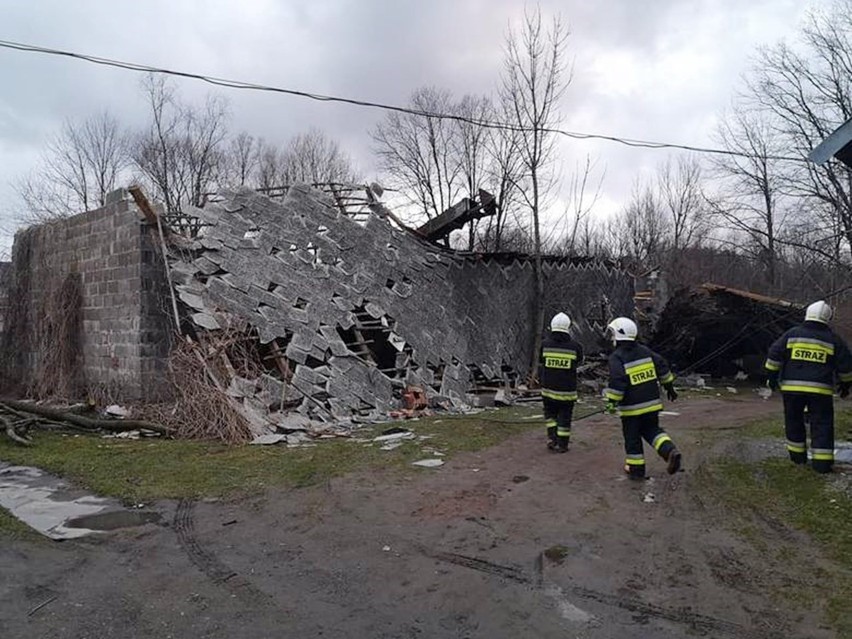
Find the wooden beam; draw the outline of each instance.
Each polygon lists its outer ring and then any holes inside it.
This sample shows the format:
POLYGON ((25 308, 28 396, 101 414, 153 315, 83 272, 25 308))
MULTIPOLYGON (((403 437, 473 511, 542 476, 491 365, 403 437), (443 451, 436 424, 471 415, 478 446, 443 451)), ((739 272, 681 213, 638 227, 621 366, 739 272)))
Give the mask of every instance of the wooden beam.
POLYGON ((157 225, 159 221, 159 216, 153 208, 139 185, 131 185, 128 189, 136 204, 142 212, 148 222, 153 225, 157 225))

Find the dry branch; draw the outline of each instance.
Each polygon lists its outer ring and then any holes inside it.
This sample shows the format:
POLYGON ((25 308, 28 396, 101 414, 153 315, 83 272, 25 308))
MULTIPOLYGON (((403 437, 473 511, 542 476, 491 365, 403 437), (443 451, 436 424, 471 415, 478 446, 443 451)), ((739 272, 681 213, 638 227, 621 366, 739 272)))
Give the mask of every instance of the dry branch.
POLYGON ((16 412, 21 412, 39 416, 53 421, 66 422, 91 430, 107 430, 113 432, 124 432, 132 430, 147 430, 168 436, 172 434, 172 429, 151 422, 138 420, 111 420, 90 418, 56 409, 15 400, 3 400, 0 404, 0 410, 11 409, 16 412))
POLYGON ((250 378, 258 378, 260 371, 253 362, 255 357, 249 347, 253 339, 239 330, 226 329, 214 335, 202 335, 197 342, 180 339, 169 356, 169 377, 175 392, 175 403, 151 408, 150 415, 173 428, 174 436, 181 439, 217 440, 230 444, 242 443, 252 440, 252 431, 239 402, 228 394, 227 388, 233 373, 250 378))
POLYGON ((32 446, 32 441, 28 438, 18 434, 15 429, 15 423, 11 420, 4 416, 0 415, 0 421, 4 426, 6 436, 17 443, 26 446, 32 446))

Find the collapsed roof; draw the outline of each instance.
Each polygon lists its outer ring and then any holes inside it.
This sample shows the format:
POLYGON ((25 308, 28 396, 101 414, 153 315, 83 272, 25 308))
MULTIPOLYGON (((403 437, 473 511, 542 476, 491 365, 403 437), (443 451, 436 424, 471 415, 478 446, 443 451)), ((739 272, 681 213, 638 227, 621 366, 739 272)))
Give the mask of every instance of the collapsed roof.
POLYGON ((761 376, 763 363, 770 344, 783 332, 801 321, 801 305, 781 299, 710 283, 674 292, 661 313, 651 340, 652 346, 668 358, 677 370, 711 374, 715 377, 732 377, 741 371, 751 376, 761 376))
MULTIPOLYGON (((204 230, 190 245, 171 252, 171 274, 179 297, 195 331, 217 331, 244 321, 255 331, 266 358, 274 363, 257 383, 265 388, 267 397, 281 396, 299 404, 298 410, 315 419, 337 419, 392 409, 406 385, 421 386, 432 397, 461 407, 473 385, 513 383, 526 375, 532 348, 533 266, 527 258, 465 255, 442 249, 410 232, 392 227, 379 205, 363 224, 354 222, 322 192, 303 185, 291 188, 283 199, 273 200, 248 189, 227 193, 202 210, 193 210, 204 230)), ((634 282, 627 273, 605 262, 566 259, 547 259, 543 267, 547 317, 560 310, 572 314, 579 338, 592 344, 611 315, 631 313, 634 282)))

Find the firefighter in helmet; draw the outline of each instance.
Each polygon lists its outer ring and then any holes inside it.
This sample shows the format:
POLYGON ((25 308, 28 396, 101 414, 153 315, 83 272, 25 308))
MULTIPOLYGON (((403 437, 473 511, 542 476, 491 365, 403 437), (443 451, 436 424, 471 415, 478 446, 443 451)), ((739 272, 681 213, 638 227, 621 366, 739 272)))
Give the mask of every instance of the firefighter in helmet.
POLYGON ((540 369, 541 393, 548 438, 548 449, 562 453, 567 452, 571 433, 571 423, 574 405, 577 399, 577 366, 583 362, 584 356, 582 346, 573 339, 569 333, 572 322, 567 314, 560 312, 553 317, 550 324, 550 334, 543 340, 540 361, 540 369))
POLYGON ((680 470, 682 457, 671 438, 659 425, 659 413, 663 408, 660 392, 660 383, 665 388, 669 401, 675 401, 678 397, 673 385, 674 377, 668 364, 660 355, 636 341, 638 332, 637 325, 630 318, 620 317, 611 321, 606 329, 606 335, 615 348, 609 359, 609 383, 603 394, 607 401, 607 412, 619 414, 621 418, 626 456, 624 469, 630 479, 642 480, 646 476, 643 442, 644 438, 667 463, 667 472, 672 475, 680 470))
POLYGON ((852 356, 845 341, 834 333, 828 324, 833 314, 832 308, 824 301, 816 301, 806 308, 804 323, 787 331, 771 345, 765 364, 770 388, 781 391, 783 399, 787 448, 791 460, 796 464, 807 463, 806 418, 810 425, 812 469, 820 473, 831 472, 834 460, 834 390, 837 385, 841 398, 848 396, 852 380, 852 356))

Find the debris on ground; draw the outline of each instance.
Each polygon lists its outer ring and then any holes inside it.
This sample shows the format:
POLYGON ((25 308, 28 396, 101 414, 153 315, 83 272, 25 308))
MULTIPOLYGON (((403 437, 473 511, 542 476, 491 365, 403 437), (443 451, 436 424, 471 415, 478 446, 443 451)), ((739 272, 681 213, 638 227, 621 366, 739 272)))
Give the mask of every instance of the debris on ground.
POLYGON ((504 389, 500 389, 495 392, 494 397, 494 405, 504 407, 512 405, 512 402, 508 395, 507 391, 504 389))
POLYGON ((372 439, 375 442, 382 442, 386 443, 390 442, 406 440, 415 438, 415 433, 405 430, 403 431, 398 431, 378 436, 372 439))
POLYGON ((835 462, 840 463, 847 463, 852 464, 852 444, 839 444, 835 452, 835 462))
POLYGON ((138 430, 133 430, 131 431, 126 431, 117 433, 109 434, 105 434, 101 436, 104 438, 139 440, 142 436, 142 432, 138 430))
POLYGON ((425 409, 428 405, 428 401, 426 393, 422 388, 415 386, 407 386, 402 393, 402 398, 405 409, 409 411, 416 411, 425 409))
POLYGON ((263 435, 259 435, 252 440, 251 440, 250 444, 255 445, 274 445, 282 442, 287 443, 287 435, 283 434, 265 434, 263 435))
POLYGON ((133 432, 140 434, 147 433, 159 435, 171 435, 171 429, 156 423, 141 420, 96 418, 69 411, 66 407, 45 405, 32 402, 13 400, 3 400, 0 404, 0 424, 5 430, 5 436, 21 445, 30 446, 33 442, 28 432, 35 426, 54 428, 69 428, 92 433, 103 431, 115 434, 133 432))
POLYGON ((445 464, 444 460, 432 458, 433 459, 425 459, 413 462, 412 461, 412 465, 420 467, 429 468, 436 468, 445 464))
POLYGON ((706 375, 701 375, 693 373, 692 374, 686 375, 682 377, 678 377, 677 381, 678 385, 699 389, 704 389, 707 387, 705 379, 706 375))
POLYGON ((131 411, 125 407, 113 404, 106 407, 104 411, 105 415, 109 417, 115 418, 119 418, 123 419, 129 417, 131 413, 131 411))

